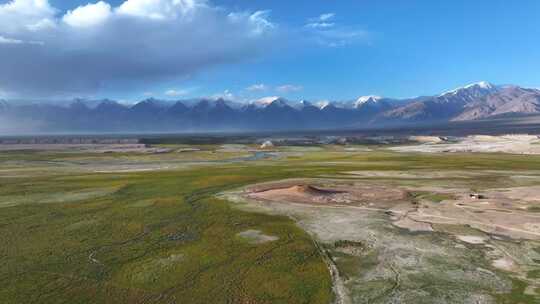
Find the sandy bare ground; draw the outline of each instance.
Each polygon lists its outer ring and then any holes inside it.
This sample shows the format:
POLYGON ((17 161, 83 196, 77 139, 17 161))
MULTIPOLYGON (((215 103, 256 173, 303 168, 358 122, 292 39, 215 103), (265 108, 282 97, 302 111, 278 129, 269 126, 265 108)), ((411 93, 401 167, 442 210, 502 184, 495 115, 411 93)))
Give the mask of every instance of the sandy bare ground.
POLYGON ((483 244, 486 242, 487 238, 485 237, 469 235, 458 235, 457 238, 462 241, 471 244, 483 244))
POLYGON ((462 138, 455 142, 450 143, 421 140, 422 144, 405 146, 392 147, 390 150, 401 152, 423 152, 430 153, 453 152, 478 152, 487 153, 498 152, 514 154, 540 154, 540 139, 535 135, 516 135, 494 136, 488 136, 476 135, 462 138))
POLYGON ((487 192, 485 199, 474 199, 469 197, 470 190, 465 192, 461 189, 445 190, 445 194, 452 193, 458 198, 454 200, 448 200, 438 203, 423 201, 419 203, 412 200, 409 195, 409 191, 418 190, 424 191, 428 188, 415 189, 410 187, 390 187, 375 184, 361 185, 348 183, 342 186, 338 183, 330 184, 327 179, 323 182, 314 180, 292 180, 252 187, 245 194, 248 198, 262 201, 287 202, 298 204, 308 204, 336 208, 344 206, 374 211, 386 212, 392 215, 394 225, 414 231, 431 231, 431 224, 450 224, 467 225, 488 233, 497 234, 518 239, 531 239, 540 240, 540 214, 524 211, 531 203, 524 202, 524 198, 535 197, 540 197, 540 187, 524 187, 492 190, 487 192))
POLYGON ((409 140, 414 141, 421 143, 439 143, 443 142, 443 139, 441 137, 433 136, 411 136, 410 135, 409 140))
POLYGON ((540 186, 531 186, 527 187, 517 187, 502 189, 496 189, 493 193, 501 192, 507 197, 512 199, 525 201, 530 202, 540 202, 540 186))
MULTIPOLYGON (((422 229, 410 229, 423 234, 417 236, 399 232, 398 228, 391 228, 388 224, 392 222, 391 217, 398 221, 413 221, 406 217, 406 211, 398 205, 390 215, 387 208, 352 206, 311 204, 280 201, 259 200, 246 196, 244 191, 225 194, 226 198, 236 203, 244 210, 288 215, 297 221, 300 226, 312 235, 317 242, 331 244, 339 240, 359 241, 365 244, 368 252, 377 253, 376 266, 367 270, 362 270, 362 274, 357 277, 345 277, 333 263, 328 267, 334 278, 334 289, 338 297, 338 303, 419 303, 419 295, 413 281, 409 281, 410 275, 432 275, 444 281, 475 282, 480 282, 498 290, 509 290, 509 282, 497 277, 494 273, 488 270, 480 271, 477 266, 467 264, 465 257, 468 253, 468 248, 458 246, 458 240, 455 246, 437 242, 430 238, 430 228, 422 229), (456 265, 447 270, 435 261, 444 258, 445 264, 456 265), (387 282, 375 288, 367 288, 373 282, 387 282)), ((429 298, 435 303, 492 303, 493 298, 479 290, 472 291, 457 290, 445 285, 444 290, 450 294, 439 299, 429 298)), ((359 253, 358 259, 366 259, 365 254, 359 253)), ((493 259, 498 259, 506 255, 499 254, 493 259)), ((427 228, 431 225, 419 223, 427 228)), ((421 298, 427 303, 426 298, 421 298)))
POLYGON ((258 244, 275 241, 279 239, 278 237, 271 235, 267 235, 258 230, 256 230, 250 229, 252 230, 248 230, 238 233, 238 236, 248 241, 249 243, 254 244, 258 244))
MULTIPOLYGON (((227 199, 239 203, 246 210, 289 215, 318 242, 329 244, 339 240, 359 241, 378 253, 377 267, 353 279, 340 273, 334 264, 328 266, 334 278, 335 290, 341 303, 370 303, 381 296, 381 291, 388 300, 384 303, 416 303, 418 295, 411 287, 412 282, 407 280, 408 275, 432 273, 446 282, 455 280, 461 284, 469 279, 472 285, 481 281, 498 290, 509 290, 510 283, 497 276, 495 269, 511 274, 530 284, 528 290, 533 293, 540 285, 540 281, 528 278, 527 273, 540 257, 533 249, 540 244, 540 213, 527 211, 531 205, 540 206, 540 202, 533 198, 540 198, 540 187, 534 186, 494 189, 486 190, 480 199, 470 197, 472 190, 465 188, 457 188, 450 185, 438 186, 397 186, 378 180, 370 180, 361 175, 362 182, 334 179, 291 179, 249 186, 236 192, 225 194, 227 199), (489 267, 475 265, 477 260, 468 260, 469 245, 484 251, 483 257, 489 267), (418 191, 434 194, 451 194, 450 198, 438 202, 409 195, 418 191), (367 290, 362 286, 381 279, 391 283, 378 292, 367 290), (437 263, 438 258, 446 261, 441 265, 456 264, 449 271, 437 263), (444 236, 447 241, 441 243, 430 238, 444 236), (358 290, 362 290, 362 298, 357 298, 358 290)), ((494 299, 479 291, 469 292, 452 290, 452 295, 437 303, 494 303, 494 299)), ((385 172, 387 178, 417 178, 416 172, 410 172, 404 175, 393 172, 385 172)), ((462 172, 446 172, 445 177, 469 175, 462 172)), ((352 255, 365 260, 365 254, 360 251, 352 255)), ((378 175, 369 171, 368 176, 378 175)), ((443 173, 432 175, 443 177, 443 173)))
POLYGON ((507 257, 505 257, 498 259, 494 260, 492 264, 495 267, 503 270, 510 271, 514 270, 515 267, 514 262, 511 258, 507 257))
POLYGON ((329 181, 290 180, 281 183, 265 185, 261 187, 252 188, 247 195, 254 199, 272 201, 284 201, 298 203, 328 206, 334 205, 335 206, 343 205, 354 206, 368 206, 376 203, 382 207, 386 206, 391 207, 397 202, 405 200, 408 194, 405 190, 393 187, 371 185, 367 186, 359 185, 350 185, 328 184, 329 181), (311 184, 314 182, 318 184, 311 184))
POLYGON ((406 229, 413 232, 428 231, 434 231, 431 224, 426 222, 424 222, 416 221, 408 217, 402 217, 402 218, 398 220, 393 222, 393 226, 394 225, 398 227, 406 229))

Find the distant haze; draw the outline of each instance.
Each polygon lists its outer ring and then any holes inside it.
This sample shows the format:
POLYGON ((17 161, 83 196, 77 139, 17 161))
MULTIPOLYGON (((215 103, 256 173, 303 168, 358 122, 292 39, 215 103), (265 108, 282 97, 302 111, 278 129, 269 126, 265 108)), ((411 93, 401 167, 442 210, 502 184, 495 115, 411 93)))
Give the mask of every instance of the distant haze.
POLYGON ((77 100, 68 105, 41 103, 26 104, 12 103, 5 101, 0 102, 0 132, 4 134, 38 133, 123 132, 191 132, 226 131, 303 130, 349 128, 369 128, 373 127, 428 124, 458 121, 488 120, 503 117, 523 116, 540 114, 540 90, 523 88, 518 86, 499 86, 484 82, 479 82, 434 96, 420 97, 408 99, 394 99, 375 96, 362 96, 355 100, 336 102, 312 103, 308 101, 292 101, 277 97, 269 97, 247 103, 240 104, 220 98, 216 99, 195 99, 173 102, 165 102, 154 99, 147 99, 130 106, 109 100, 87 102, 83 100, 77 100))

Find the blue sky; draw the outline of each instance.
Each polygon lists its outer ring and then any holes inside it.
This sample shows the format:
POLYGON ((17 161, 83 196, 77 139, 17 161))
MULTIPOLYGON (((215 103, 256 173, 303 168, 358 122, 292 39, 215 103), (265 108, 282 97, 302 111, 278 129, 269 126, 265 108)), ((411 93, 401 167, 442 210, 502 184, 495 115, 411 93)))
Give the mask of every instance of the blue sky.
MULTIPOLYGON (((497 84, 515 84, 540 88, 540 1, 453 0, 449 1, 412 0, 404 1, 377 0, 335 1, 267 1, 257 0, 211 1, 203 4, 208 7, 187 23, 181 19, 188 15, 174 15, 175 21, 171 21, 166 29, 156 25, 155 20, 147 21, 137 19, 138 33, 129 33, 126 18, 143 18, 132 10, 126 16, 115 13, 124 1, 107 0, 110 12, 101 24, 93 22, 94 10, 82 11, 69 21, 64 16, 68 11, 86 5, 88 1, 49 0, 47 4, 55 11, 39 17, 53 20, 61 29, 54 32, 29 33, 19 29, 3 32, 0 23, 0 39, 17 43, 0 44, 0 69, 18 71, 26 66, 3 61, 29 62, 27 75, 20 71, 16 80, 0 78, 0 91, 8 96, 27 97, 86 96, 92 98, 107 97, 124 100, 137 100, 151 96, 158 98, 178 99, 202 96, 223 96, 234 99, 243 100, 272 95, 280 95, 291 99, 330 100, 354 99, 359 96, 373 94, 391 97, 408 97, 433 94, 469 83, 484 80, 497 84), (115 62, 118 57, 133 51, 140 41, 151 41, 155 46, 170 49, 169 53, 152 48, 138 55, 149 57, 141 64, 137 58, 122 64, 115 62), (23 52, 21 48, 35 49, 59 45, 60 51, 53 59, 58 61, 54 67, 42 63, 52 61, 50 53, 42 50, 23 52), (82 22, 92 20, 91 27, 99 27, 99 35, 89 37, 89 25, 82 22), (37 68, 49 73, 41 78, 32 76, 37 68), (85 61, 75 73, 72 68, 81 60, 85 61), (230 14, 237 18, 234 25, 230 24, 230 14), (105 43, 125 39, 126 43, 105 43), (57 82, 49 79, 59 73, 57 82), (205 28, 208 23, 215 23, 213 27, 205 28), (2 50, 3 45, 10 49, 2 50)), ((194 0, 182 0, 184 6, 171 5, 178 0, 154 0, 163 4, 160 8, 183 9, 194 0)), ((48 1, 44 0, 16 0, 21 1, 48 1)), ((11 1, 0 1, 4 5, 11 1)))

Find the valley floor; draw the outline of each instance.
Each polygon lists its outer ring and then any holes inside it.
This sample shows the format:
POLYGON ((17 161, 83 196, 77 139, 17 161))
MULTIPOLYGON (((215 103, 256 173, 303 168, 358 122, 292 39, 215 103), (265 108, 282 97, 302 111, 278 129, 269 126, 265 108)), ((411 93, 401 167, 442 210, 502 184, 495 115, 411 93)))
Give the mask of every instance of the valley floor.
POLYGON ((29 150, 5 149, 0 156, 0 303, 536 303, 540 302, 540 156, 491 153, 438 152, 426 153, 381 145, 359 146, 277 146, 262 151, 255 145, 168 145, 124 149, 45 149, 29 150))

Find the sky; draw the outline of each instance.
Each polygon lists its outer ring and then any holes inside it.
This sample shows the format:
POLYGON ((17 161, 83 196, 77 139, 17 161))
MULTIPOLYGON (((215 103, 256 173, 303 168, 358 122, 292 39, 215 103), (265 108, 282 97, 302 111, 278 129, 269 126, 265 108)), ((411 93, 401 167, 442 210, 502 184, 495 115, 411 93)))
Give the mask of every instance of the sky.
POLYGON ((110 0, 95 2, 75 0, 0 0, 0 98, 45 100, 81 98, 109 98, 132 103, 150 97, 173 100, 200 97, 222 97, 233 100, 246 101, 266 96, 280 96, 295 100, 351 100, 363 95, 376 95, 398 98, 437 94, 469 83, 485 80, 497 84, 515 84, 527 87, 540 87, 540 0, 507 1, 501 0, 454 0, 450 1, 414 0, 267 1, 259 0, 110 0))

